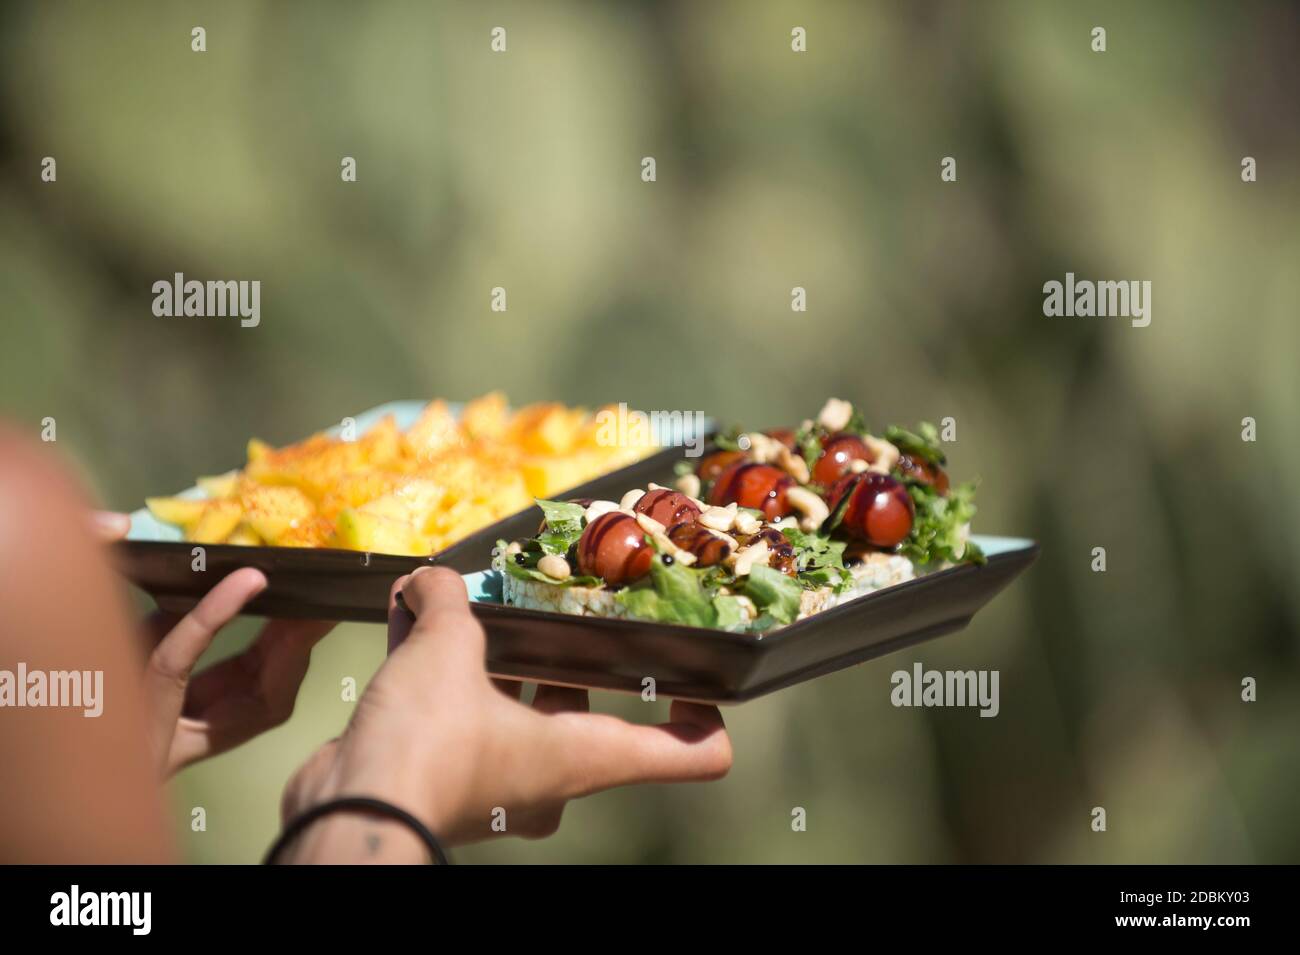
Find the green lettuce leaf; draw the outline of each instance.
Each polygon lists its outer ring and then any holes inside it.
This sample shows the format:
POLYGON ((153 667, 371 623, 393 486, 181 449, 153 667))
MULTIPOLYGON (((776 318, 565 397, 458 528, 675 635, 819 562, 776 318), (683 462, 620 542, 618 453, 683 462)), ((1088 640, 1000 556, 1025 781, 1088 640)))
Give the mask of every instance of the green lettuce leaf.
POLYGON ((720 629, 731 631, 742 631, 746 629, 747 623, 738 597, 734 595, 720 595, 714 596, 712 603, 717 616, 715 626, 720 629))
POLYGON ((583 529, 585 509, 579 504, 538 499, 536 503, 542 509, 546 523, 546 528, 536 539, 545 554, 565 555, 581 536, 583 529))
POLYGON ((815 424, 807 428, 800 428, 796 433, 795 439, 796 445, 810 470, 815 466, 823 451, 823 445, 819 429, 815 424))
POLYGON ((737 427, 732 427, 714 434, 713 442, 717 449, 723 451, 740 451, 745 449, 740 446, 739 438, 747 432, 737 427))
POLYGON ((771 617, 782 624, 789 624, 797 618, 803 589, 797 581, 778 570, 762 565, 755 565, 742 585, 743 592, 753 600, 760 613, 771 617))
POLYGON ((933 465, 941 466, 946 463, 946 456, 943 450, 938 430, 931 422, 920 422, 916 433, 897 426, 890 426, 885 433, 885 438, 899 448, 900 451, 914 458, 919 458, 933 465))
POLYGON ((830 586, 840 590, 851 584, 851 577, 843 565, 843 556, 847 542, 834 540, 819 534, 805 532, 797 528, 786 528, 781 531, 794 547, 798 580, 807 588, 814 589, 824 586, 830 586))
POLYGON ((946 498, 931 487, 917 483, 909 484, 908 489, 915 506, 915 517, 912 530, 900 547, 900 553, 919 564, 942 562, 984 563, 986 559, 978 546, 968 541, 963 548, 960 532, 962 527, 971 521, 976 512, 974 501, 975 483, 969 482, 952 488, 946 498))
POLYGON ((702 574, 677 561, 665 562, 661 554, 653 558, 648 582, 643 581, 618 593, 617 599, 636 617, 660 622, 702 627, 714 627, 718 619, 718 611, 713 602, 713 595, 705 585, 702 574))
POLYGON ((497 540, 497 550, 501 554, 499 565, 495 560, 493 565, 503 567, 505 573, 522 580, 533 580, 560 587, 579 586, 599 586, 603 583, 599 578, 592 576, 572 576, 563 581, 559 581, 538 570, 536 565, 545 552, 530 546, 516 555, 504 555, 508 542, 504 540, 497 540))

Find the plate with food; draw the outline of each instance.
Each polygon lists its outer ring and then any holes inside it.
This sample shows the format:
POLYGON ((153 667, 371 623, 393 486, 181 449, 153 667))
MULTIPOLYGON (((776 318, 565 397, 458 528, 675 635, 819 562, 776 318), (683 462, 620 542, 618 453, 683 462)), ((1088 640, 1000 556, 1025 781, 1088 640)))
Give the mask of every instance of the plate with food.
POLYGON ((391 580, 423 564, 445 565, 463 572, 483 569, 496 539, 524 535, 533 525, 534 499, 558 496, 604 497, 635 483, 671 479, 673 464, 708 435, 709 423, 697 417, 658 418, 612 407, 589 411, 547 401, 512 410, 504 396, 495 392, 466 403, 399 401, 380 406, 293 444, 277 448, 255 438, 249 441, 243 466, 222 474, 198 479, 195 486, 175 495, 152 498, 132 515, 131 532, 116 553, 125 574, 167 609, 180 610, 191 605, 224 576, 242 566, 255 566, 268 575, 268 587, 247 609, 252 614, 344 620, 383 621, 391 580), (630 415, 640 427, 626 427, 630 415))
POLYGON ((535 526, 524 536, 497 540, 490 569, 467 577, 475 612, 489 632, 489 667, 496 675, 640 693, 652 684, 660 695, 712 702, 739 702, 966 626, 972 615, 1036 559, 1037 545, 1027 539, 971 534, 976 485, 950 481, 941 444, 934 427, 870 429, 851 405, 834 399, 797 429, 719 434, 709 455, 680 461, 671 486, 652 482, 607 497, 579 496, 540 501, 530 514, 535 526))

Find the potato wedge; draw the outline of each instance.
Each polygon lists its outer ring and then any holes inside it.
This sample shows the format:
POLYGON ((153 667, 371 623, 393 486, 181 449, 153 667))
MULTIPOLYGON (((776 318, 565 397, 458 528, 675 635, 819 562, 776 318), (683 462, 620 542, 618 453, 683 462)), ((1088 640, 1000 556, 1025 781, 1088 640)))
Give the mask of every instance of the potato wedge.
POLYGON ((434 514, 442 505, 447 495, 447 486, 434 481, 413 478, 391 493, 364 504, 358 511, 403 523, 421 533, 434 514))
POLYGON ((509 420, 508 400, 502 392, 491 392, 466 404, 462 411, 459 424, 468 437, 474 440, 493 440, 501 438, 505 433, 509 420))
POLYGON ((161 522, 185 528, 197 522, 202 515, 207 504, 206 500, 172 497, 154 497, 146 499, 145 503, 151 514, 161 522))
POLYGON ((254 485, 243 490, 238 498, 244 511, 244 520, 260 538, 273 545, 278 544, 285 532, 317 514, 315 504, 300 489, 290 486, 264 486, 254 485))
POLYGON ((186 539, 196 543, 213 544, 225 542, 240 523, 243 517, 243 510, 238 500, 228 499, 219 499, 205 502, 202 512, 197 521, 186 527, 186 539))
POLYGON ((275 546, 312 548, 330 546, 335 533, 334 523, 322 517, 316 516, 301 521, 283 531, 275 541, 275 546))
POLYGON ((423 556, 432 552, 430 539, 416 532, 411 526, 400 521, 354 509, 347 509, 340 513, 337 522, 337 538, 341 546, 347 549, 367 552, 411 556, 423 556))
POLYGON ((241 522, 224 542, 232 545, 251 546, 260 546, 265 542, 255 530, 246 522, 241 522))
POLYGON ((430 403, 424 410, 417 421, 409 428, 404 436, 404 445, 407 453, 417 460, 430 460, 447 451, 462 447, 465 442, 465 434, 444 400, 437 400, 430 403))

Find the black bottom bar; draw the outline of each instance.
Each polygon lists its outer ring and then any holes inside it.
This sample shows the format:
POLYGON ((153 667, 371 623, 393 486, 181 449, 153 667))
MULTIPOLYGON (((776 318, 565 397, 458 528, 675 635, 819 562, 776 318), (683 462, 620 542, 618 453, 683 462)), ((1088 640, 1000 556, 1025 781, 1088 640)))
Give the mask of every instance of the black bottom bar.
POLYGON ((576 943, 632 937, 660 945, 689 924, 692 938, 715 927, 732 941, 747 930, 765 932, 780 927, 797 932, 851 932, 865 939, 902 931, 928 943, 944 937, 989 940, 1106 935, 1182 939, 1197 935, 1227 942, 1255 929, 1279 929, 1290 920, 1292 870, 1272 867, 898 867, 842 868, 824 872, 764 870, 751 872, 752 885, 741 871, 660 872, 592 875, 577 868, 540 877, 529 869, 444 868, 68 867, 13 867, 0 870, 0 917, 7 940, 35 934, 79 934, 81 940, 146 937, 203 944, 273 938, 301 942, 402 932, 464 932, 489 927, 484 943, 499 944, 507 925, 576 943))

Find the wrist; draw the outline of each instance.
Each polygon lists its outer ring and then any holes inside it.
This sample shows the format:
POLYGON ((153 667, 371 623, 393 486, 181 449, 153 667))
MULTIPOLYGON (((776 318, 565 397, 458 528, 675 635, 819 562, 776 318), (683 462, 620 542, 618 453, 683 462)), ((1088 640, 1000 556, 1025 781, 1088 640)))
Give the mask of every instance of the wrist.
POLYGON ((426 747, 413 751, 407 747, 346 745, 312 800, 312 804, 350 796, 367 796, 382 800, 411 814, 440 839, 448 840, 456 816, 452 795, 454 776, 445 766, 440 774, 430 766, 426 747))
POLYGON ((416 762, 393 753, 380 754, 368 747, 361 756, 351 747, 338 750, 323 772, 301 772, 290 784, 285 803, 285 827, 292 827, 295 821, 329 803, 352 798, 371 799, 411 816, 415 824, 397 819, 378 808, 339 806, 306 823, 284 847, 279 861, 299 863, 430 863, 430 848, 417 829, 421 825, 437 838, 443 838, 441 815, 436 804, 422 789, 431 775, 416 771, 416 762))
POLYGON ((284 848, 279 861, 291 864, 426 864, 432 861, 429 850, 420 836, 405 823, 367 809, 341 808, 312 821, 284 848))

